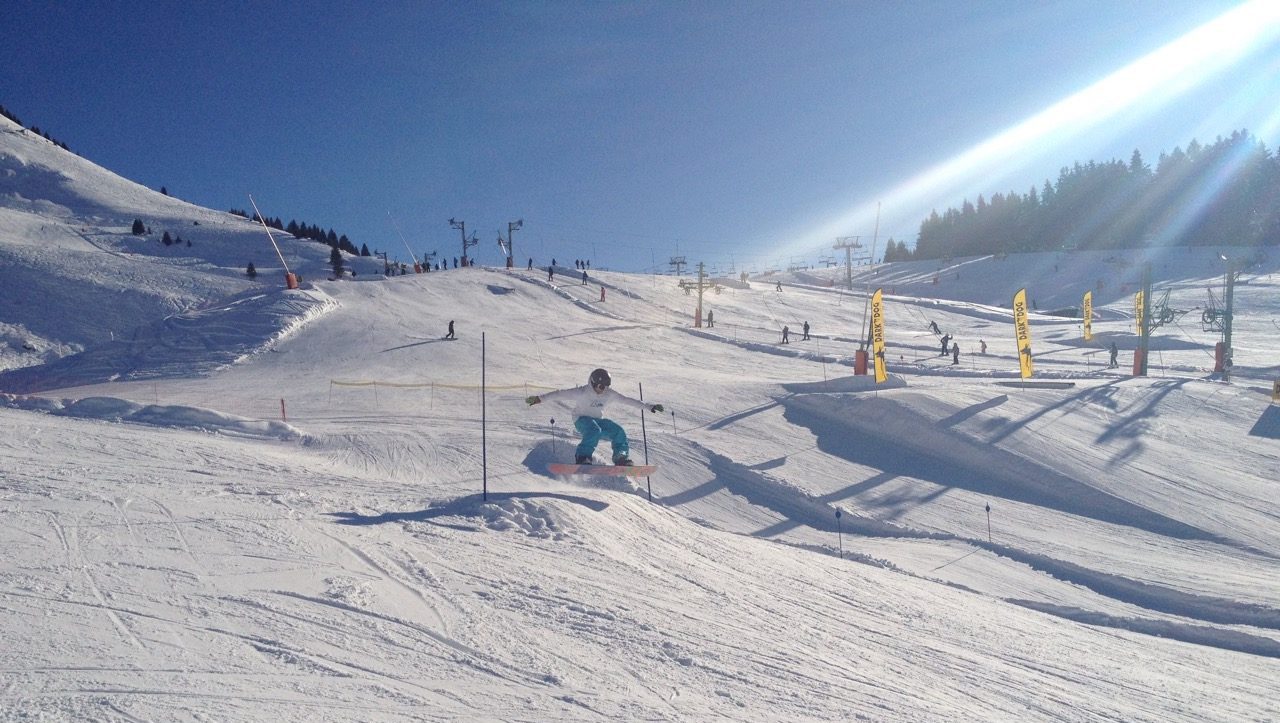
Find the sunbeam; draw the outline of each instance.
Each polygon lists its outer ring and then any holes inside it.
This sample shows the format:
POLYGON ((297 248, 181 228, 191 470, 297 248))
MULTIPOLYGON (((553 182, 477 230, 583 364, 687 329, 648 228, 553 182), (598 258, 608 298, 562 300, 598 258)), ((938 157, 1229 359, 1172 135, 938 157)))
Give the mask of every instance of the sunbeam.
MULTIPOLYGON (((1280 1, 1254 0, 1241 5, 960 154, 905 181, 881 196, 839 213, 819 226, 788 236, 796 240, 782 248, 768 250, 771 255, 783 257, 828 244, 836 237, 871 228, 880 201, 886 209, 924 209, 950 203, 975 192, 974 185, 1030 167, 1030 159, 1109 123, 1108 132, 1152 116, 1177 99, 1202 86, 1280 40, 1280 1)), ((1274 103, 1248 89, 1255 84, 1246 82, 1238 95, 1243 104, 1274 103)), ((1262 61, 1264 69, 1275 61, 1262 61)))

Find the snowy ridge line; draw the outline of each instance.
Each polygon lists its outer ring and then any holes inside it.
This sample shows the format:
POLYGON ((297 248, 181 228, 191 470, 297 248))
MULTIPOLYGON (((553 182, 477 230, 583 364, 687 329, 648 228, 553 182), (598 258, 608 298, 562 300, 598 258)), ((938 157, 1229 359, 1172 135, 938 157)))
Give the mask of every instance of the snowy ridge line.
POLYGON ((1072 607, 1037 601, 1005 598, 1006 602, 1062 618, 1098 627, 1107 627, 1162 638, 1177 640, 1187 643, 1265 657, 1280 658, 1280 641, 1238 631, 1170 621, 1118 616, 1072 607))
POLYGON ((630 321, 630 319, 605 310, 600 307, 598 302, 591 302, 582 300, 566 291, 562 287, 575 285, 569 284, 558 285, 539 278, 530 278, 526 275, 513 275, 509 278, 517 278, 527 283, 547 289, 585 310, 619 321, 630 321))
POLYGON ((848 366, 853 367, 853 358, 847 355, 839 355, 805 351, 769 342, 756 342, 729 338, 723 335, 693 327, 674 327, 693 336, 734 346, 747 350, 824 363, 848 366))
POLYGON ((337 302, 322 292, 278 292, 253 289, 209 307, 178 313, 134 330, 131 338, 119 338, 39 366, 19 368, 0 374, 0 386, 13 393, 30 393, 118 380, 162 379, 211 374, 260 353, 338 306, 337 302))
POLYGON ((284 306, 300 312, 279 329, 252 349, 233 360, 232 364, 238 363, 273 346, 295 334, 307 325, 341 306, 337 300, 316 288, 296 290, 298 294, 308 297, 316 303, 312 305, 291 303, 289 296, 290 292, 285 291, 284 306), (312 294, 318 294, 321 299, 312 294))
POLYGON ((55 415, 115 422, 127 422, 174 428, 189 429, 249 438, 273 438, 288 441, 301 440, 302 432, 287 423, 273 420, 255 420, 197 407, 165 405, 144 405, 112 397, 88 397, 81 399, 63 399, 59 400, 0 393, 0 405, 15 409, 42 412, 55 415))
MULTIPOLYGON (((518 278, 524 280, 539 281, 536 276, 539 272, 536 267, 532 271, 525 269, 508 269, 501 267, 478 266, 489 273, 499 274, 502 278, 518 278)), ((599 287, 604 287, 614 294, 638 301, 644 301, 643 297, 626 288, 606 282, 599 277, 592 276, 589 284, 599 287)), ((565 274, 567 278, 570 274, 565 274)))
MULTIPOLYGON (((1096 570, 1021 549, 949 533, 924 531, 865 517, 847 509, 840 523, 835 516, 836 506, 765 473, 748 468, 693 442, 695 449, 706 455, 717 479, 731 492, 789 519, 752 535, 760 538, 779 534, 789 527, 803 525, 819 531, 873 537, 961 542, 1023 564, 1065 582, 1078 584, 1108 598, 1161 613, 1208 622, 1280 630, 1280 610, 1260 605, 1181 591, 1096 570)), ((1099 621, 1108 617, 1125 624, 1108 625, 1153 635, 1172 637, 1190 642, 1271 657, 1280 657, 1280 642, 1257 636, 1185 625, 1172 621, 1146 621, 1099 615, 1099 621)), ((868 558, 857 561, 902 572, 898 567, 884 561, 868 558)), ((1011 602, 1040 610, 1041 603, 1011 602)), ((1091 613, 1082 610, 1074 619, 1091 613)), ((823 553, 832 554, 830 548, 822 548, 823 553)), ((1041 610, 1055 614, 1062 611, 1041 610)))
POLYGON ((813 431, 821 451, 861 465, 918 478, 943 488, 956 487, 982 494, 1060 510, 1067 513, 1181 539, 1203 540, 1231 544, 1218 536, 1123 499, 1045 467, 1035 461, 989 445, 942 427, 889 397, 861 395, 838 397, 834 395, 790 395, 780 398, 787 421, 813 431), (910 452, 909 458, 899 458, 903 449, 910 452))

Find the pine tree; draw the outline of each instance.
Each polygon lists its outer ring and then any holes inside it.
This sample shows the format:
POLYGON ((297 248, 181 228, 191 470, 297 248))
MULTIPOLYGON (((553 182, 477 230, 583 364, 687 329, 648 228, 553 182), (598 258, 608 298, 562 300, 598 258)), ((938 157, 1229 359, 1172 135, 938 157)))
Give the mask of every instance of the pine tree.
POLYGON ((143 223, 139 218, 135 218, 132 225, 132 234, 139 236, 144 234, 146 230, 143 223))
POLYGON ((330 262, 333 268, 335 278, 336 277, 341 277, 344 265, 344 260, 341 251, 335 246, 331 249, 330 262))

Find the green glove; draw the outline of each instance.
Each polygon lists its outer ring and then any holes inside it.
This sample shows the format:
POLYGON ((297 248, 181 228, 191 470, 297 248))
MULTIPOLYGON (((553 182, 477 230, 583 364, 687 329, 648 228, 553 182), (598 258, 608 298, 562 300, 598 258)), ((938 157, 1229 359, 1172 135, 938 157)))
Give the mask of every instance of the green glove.
POLYGON ((664 409, 663 405, 659 404, 651 406, 651 411, 654 413, 663 413, 664 409))
POLYGON ((535 395, 536 396, 530 396, 525 399, 525 401, 528 405, 532 406, 540 403, 541 401, 540 397, 535 395))

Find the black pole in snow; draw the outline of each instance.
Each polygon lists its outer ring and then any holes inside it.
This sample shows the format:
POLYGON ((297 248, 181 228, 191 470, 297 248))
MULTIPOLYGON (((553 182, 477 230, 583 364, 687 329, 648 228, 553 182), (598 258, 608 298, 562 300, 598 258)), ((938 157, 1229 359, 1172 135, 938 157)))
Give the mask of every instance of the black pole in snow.
POLYGON ((842 531, 841 521, 842 513, 841 509, 837 507, 835 511, 835 515, 837 522, 840 557, 843 560, 842 531))
MULTIPOLYGON (((647 466, 649 462, 648 456, 647 437, 647 432, 643 406, 641 412, 642 434, 644 453, 644 462, 647 466)), ((652 493, 650 476, 646 474, 646 482, 648 489, 648 499, 652 503, 652 493)), ((639 399, 643 404, 643 386, 641 382, 639 385, 639 399)))
POLYGON ((991 530, 991 523, 990 519, 991 511, 991 507, 988 502, 985 507, 987 516, 989 543, 990 544, 992 543, 991 530))
POLYGON ((482 382, 481 386, 482 420, 482 458, 483 500, 487 502, 487 425, 485 396, 486 380, 485 351, 486 347, 485 338, 485 332, 482 332, 482 382))

